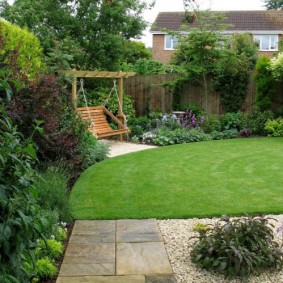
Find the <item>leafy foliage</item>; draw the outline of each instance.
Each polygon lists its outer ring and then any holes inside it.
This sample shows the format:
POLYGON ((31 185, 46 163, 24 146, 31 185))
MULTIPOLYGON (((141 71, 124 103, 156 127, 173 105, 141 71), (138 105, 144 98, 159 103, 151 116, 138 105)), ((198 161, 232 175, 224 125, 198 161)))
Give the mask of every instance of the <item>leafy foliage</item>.
POLYGON ((59 221, 69 222, 73 219, 70 210, 68 200, 68 179, 67 174, 62 167, 57 167, 53 166, 48 166, 47 169, 40 173, 39 172, 39 177, 34 184, 34 187, 39 191, 38 201, 40 205, 43 209, 57 212, 59 217, 59 221))
POLYGON ((38 191, 31 185, 36 177, 36 173, 31 166, 35 159, 35 151, 34 144, 29 140, 25 141, 22 136, 15 128, 5 112, 1 111, 0 124, 0 214, 0 250, 1 254, 0 261, 0 282, 10 281, 17 282, 16 279, 21 282, 25 282, 26 278, 23 267, 23 259, 28 260, 32 255, 31 249, 32 243, 45 229, 46 221, 40 214, 40 208, 36 202, 38 191))
POLYGON ((202 83, 204 87, 205 100, 206 110, 208 103, 208 79, 215 71, 217 62, 221 57, 222 52, 221 51, 223 43, 225 39, 220 31, 226 27, 221 23, 224 18, 222 14, 213 12, 195 11, 198 19, 198 28, 190 29, 188 34, 185 38, 183 35, 178 34, 179 39, 179 43, 173 57, 172 62, 173 64, 181 66, 183 70, 183 81, 185 80, 197 83, 202 83))
POLYGON ((275 91, 274 78, 272 77, 272 73, 270 69, 270 58, 263 56, 259 58, 259 59, 256 66, 256 73, 255 78, 257 90, 256 97, 256 104, 259 109, 263 111, 266 110, 270 110, 272 102, 272 98, 275 91))
POLYGON ((236 112, 240 110, 247 92, 250 75, 250 70, 253 70, 257 59, 257 49, 256 45, 248 34, 243 34, 239 35, 237 34, 232 37, 230 42, 227 45, 227 49, 223 50, 222 54, 223 54, 222 58, 217 62, 217 66, 215 74, 213 78, 214 86, 215 90, 219 92, 222 104, 226 112, 236 112))
POLYGON ((282 137, 283 135, 283 118, 278 118, 274 120, 268 120, 265 125, 264 129, 265 129, 269 136, 276 137, 282 137))
POLYGON ((255 108, 247 115, 246 120, 247 121, 246 126, 250 129, 253 134, 258 135, 266 135, 265 125, 268 120, 268 119, 272 119, 274 116, 274 114, 269 110, 265 111, 261 111, 257 108, 255 108))
POLYGON ((221 129, 224 130, 235 129, 239 130, 245 127, 245 119, 244 115, 240 112, 234 113, 228 113, 230 112, 223 114, 220 118, 221 125, 221 129))
POLYGON ((209 226, 205 229, 197 229, 198 235, 198 240, 193 244, 193 248, 191 253, 192 261, 204 269, 213 270, 222 273, 228 277, 242 276, 242 277, 261 272, 266 269, 271 268, 278 268, 283 266, 283 254, 278 243, 274 240, 273 225, 267 222, 270 219, 263 217, 247 217, 236 219, 231 219, 225 215, 215 225, 209 226))
POLYGON ((283 0, 264 0, 266 8, 269 10, 283 10, 283 0))
POLYGON ((35 134, 33 138, 38 147, 38 156, 41 161, 46 162, 60 161, 62 165, 66 166, 72 173, 71 182, 82 171, 86 163, 84 159, 85 155, 85 146, 95 147, 95 140, 87 130, 87 126, 70 106, 65 89, 57 82, 54 76, 48 76, 44 75, 14 95, 13 101, 9 104, 9 114, 15 122, 20 130, 28 137, 32 130, 31 126, 34 120, 42 121, 42 125, 43 131, 42 135, 35 134))
POLYGON ((120 64, 124 57, 124 45, 130 39, 138 38, 146 26, 146 23, 142 17, 143 10, 148 7, 147 2, 140 0, 127 0, 129 1, 117 0, 113 1, 99 0, 90 2, 82 0, 74 1, 44 0, 35 1, 29 0, 17 0, 11 5, 5 0, 0 7, 0 15, 7 20, 22 27, 26 26, 36 34, 40 39, 46 53, 49 49, 55 47, 55 42, 62 42, 65 53, 73 56, 71 63, 78 69, 99 69, 118 70, 120 64), (69 42, 72 39, 76 39, 77 44, 75 50, 69 42))
POLYGON ((276 80, 282 81, 283 79, 283 52, 280 52, 275 58, 271 59, 270 66, 273 75, 276 80))
MULTIPOLYGON (((43 54, 39 39, 35 35, 31 33, 26 29, 22 29, 5 21, 0 20, 0 31, 2 44, 0 53, 2 56, 10 52, 12 53, 17 52, 17 63, 22 73, 26 75, 31 78, 34 78, 38 72, 44 68, 43 54), (5 42, 5 44, 2 43, 5 42)), ((5 63, 8 64, 7 60, 10 58, 6 58, 5 63)))

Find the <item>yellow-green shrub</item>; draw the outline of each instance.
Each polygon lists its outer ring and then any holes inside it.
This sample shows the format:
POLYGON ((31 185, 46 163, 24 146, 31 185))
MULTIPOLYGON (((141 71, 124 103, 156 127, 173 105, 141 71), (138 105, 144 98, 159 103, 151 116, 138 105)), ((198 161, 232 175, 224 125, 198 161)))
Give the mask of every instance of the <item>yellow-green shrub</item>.
POLYGON ((16 51, 17 49, 18 56, 17 60, 18 60, 17 64, 20 68, 22 73, 26 75, 30 78, 34 78, 37 73, 44 68, 42 47, 41 47, 39 39, 32 33, 27 30, 28 29, 23 29, 6 21, 0 20, 0 34, 5 43, 2 50, 0 50, 0 54, 2 55, 7 52, 16 51))

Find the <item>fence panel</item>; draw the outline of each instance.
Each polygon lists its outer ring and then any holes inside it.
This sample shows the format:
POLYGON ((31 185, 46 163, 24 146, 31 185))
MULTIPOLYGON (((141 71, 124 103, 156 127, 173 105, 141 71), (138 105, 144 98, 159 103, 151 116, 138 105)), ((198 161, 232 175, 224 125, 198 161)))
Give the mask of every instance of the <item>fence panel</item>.
MULTIPOLYGON (((163 86, 173 81, 179 76, 175 74, 167 74, 163 75, 145 75, 147 76, 137 75, 129 78, 125 80, 125 92, 133 98, 137 116, 143 115, 151 111, 160 111, 164 113, 169 113, 176 109, 172 109, 173 101, 173 87, 163 86)), ((224 113, 224 110, 221 104, 220 95, 214 91, 211 80, 208 83, 209 94, 206 100, 203 89, 201 85, 193 85, 189 83, 184 84, 182 93, 181 94, 181 105, 185 106, 191 103, 195 103, 201 106, 207 113, 218 114, 224 113)), ((240 111, 249 112, 255 106, 256 90, 256 86, 253 78, 253 74, 251 74, 247 93, 240 111)), ((283 106, 283 83, 279 84, 276 84, 276 91, 273 104, 273 109, 275 109, 283 106)))

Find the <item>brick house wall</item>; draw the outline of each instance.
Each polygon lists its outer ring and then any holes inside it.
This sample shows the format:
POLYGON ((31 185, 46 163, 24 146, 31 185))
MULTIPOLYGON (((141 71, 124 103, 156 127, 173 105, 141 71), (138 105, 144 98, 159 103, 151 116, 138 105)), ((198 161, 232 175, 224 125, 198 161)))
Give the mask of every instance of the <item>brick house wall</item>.
POLYGON ((169 63, 170 59, 174 52, 174 50, 165 50, 164 45, 165 47, 165 42, 164 44, 165 39, 165 35, 163 34, 155 34, 157 35, 153 35, 152 54, 152 59, 163 63, 169 63))
MULTIPOLYGON (((166 64, 170 62, 171 57, 174 53, 174 50, 165 50, 165 34, 153 34, 152 55, 152 59, 166 64)), ((263 56, 272 57, 278 52, 270 51, 259 51, 259 56, 263 56)), ((283 40, 283 35, 279 35, 279 41, 283 40)))

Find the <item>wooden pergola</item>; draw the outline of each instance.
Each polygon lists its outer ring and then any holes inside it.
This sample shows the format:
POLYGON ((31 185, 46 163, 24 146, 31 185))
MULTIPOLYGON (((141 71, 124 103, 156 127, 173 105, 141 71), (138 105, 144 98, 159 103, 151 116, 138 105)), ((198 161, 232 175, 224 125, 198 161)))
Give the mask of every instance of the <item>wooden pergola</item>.
POLYGON ((77 79, 80 78, 107 78, 116 79, 118 80, 119 90, 119 97, 121 104, 123 101, 123 79, 133 76, 137 73, 133 72, 118 72, 98 71, 88 71, 68 70, 64 70, 63 73, 72 77, 73 77, 72 88, 72 102, 75 108, 76 107, 77 93, 77 79))
MULTIPOLYGON (((119 106, 119 110, 118 117, 121 121, 123 119, 123 115, 122 111, 123 107, 123 81, 124 79, 135 75, 137 73, 133 72, 119 72, 97 71, 80 71, 76 70, 72 69, 74 70, 63 70, 63 73, 73 78, 72 85, 72 103, 74 108, 78 107, 77 106, 77 82, 78 78, 102 78, 117 79, 118 81, 118 88, 119 100, 121 104, 121 109, 119 106)), ((122 139, 122 135, 121 134, 120 139, 121 140, 122 139)))

